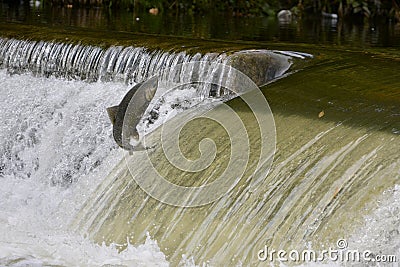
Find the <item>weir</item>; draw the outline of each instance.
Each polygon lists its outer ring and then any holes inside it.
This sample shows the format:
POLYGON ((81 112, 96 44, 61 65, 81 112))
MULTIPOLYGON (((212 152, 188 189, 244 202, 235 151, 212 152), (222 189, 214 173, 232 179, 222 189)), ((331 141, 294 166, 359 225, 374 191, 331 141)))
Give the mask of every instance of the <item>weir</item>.
MULTIPOLYGON (((133 178, 134 176, 151 177, 141 162, 148 158, 147 154, 138 154, 121 161, 114 169, 82 210, 75 227, 88 233, 96 240, 110 242, 117 240, 124 247, 128 236, 130 244, 144 239, 147 232, 154 236, 173 265, 178 264, 182 259, 182 255, 195 255, 195 262, 208 262, 215 266, 240 264, 255 266, 266 264, 257 260, 257 252, 266 245, 272 249, 305 250, 311 244, 314 249, 329 246, 336 248, 335 242, 340 236, 354 241, 353 232, 357 235, 357 226, 362 225, 363 215, 372 207, 384 190, 393 187, 399 180, 398 132, 397 107, 387 104, 384 112, 366 112, 375 110, 376 103, 366 102, 361 110, 353 110, 350 117, 344 102, 329 111, 330 120, 318 119, 318 109, 309 117, 310 110, 301 105, 273 111, 277 126, 278 138, 275 160, 268 175, 267 171, 268 159, 264 159, 265 166, 253 174, 260 151, 259 142, 260 138, 256 123, 249 110, 238 100, 231 103, 248 128, 251 151, 250 159, 243 178, 232 191, 212 204, 194 208, 173 207, 159 202, 142 191, 133 178), (134 166, 128 170, 127 165, 134 166)), ((185 155, 191 159, 199 158, 198 145, 202 139, 208 137, 215 141, 218 148, 216 159, 208 169, 197 173, 182 172, 171 166, 159 148, 150 157, 154 167, 173 183, 188 186, 206 183, 225 169, 229 158, 229 141, 224 130, 217 126, 200 120, 187 125, 180 137, 185 155)), ((298 79, 310 80, 316 76, 316 72, 328 71, 332 66, 318 70, 314 68, 294 74, 267 87, 273 91, 275 101, 294 103, 287 86, 298 79)), ((296 88, 309 92, 306 84, 296 88)), ((310 101, 304 105, 315 106, 315 101, 310 101)), ((385 249, 397 254, 396 248, 385 249)))
MULTIPOLYGON (((224 53, 190 54, 183 52, 150 51, 143 47, 132 47, 112 46, 107 49, 103 49, 99 47, 67 43, 21 40, 0 38, 0 66, 7 69, 11 73, 19 73, 28 71, 34 74, 47 77, 52 76, 69 79, 78 79, 90 82, 99 81, 105 82, 110 81, 123 82, 127 84, 133 84, 141 82, 157 74, 164 69, 173 69, 178 65, 192 62, 217 63, 231 65, 251 77, 256 84, 260 86, 277 77, 281 76, 290 66, 290 57, 285 56, 285 52, 276 52, 264 50, 244 51, 228 54, 224 53)), ((311 55, 291 53, 292 56, 304 58, 311 55)), ((194 75, 186 72, 181 75, 194 75)), ((200 71, 196 69, 191 72, 200 71)), ((206 72, 202 75, 210 74, 206 72)))
MULTIPOLYGON (((17 126, 5 127, 1 177, 49 179, 53 186, 63 185, 68 190, 90 173, 100 178, 84 196, 64 194, 84 200, 73 209, 73 217, 68 219, 68 227, 98 243, 117 243, 120 252, 130 246, 143 243, 148 234, 155 240, 171 265, 183 264, 189 256, 197 263, 208 263, 214 266, 242 265, 263 266, 256 256, 265 245, 276 250, 304 249, 310 246, 319 251, 328 246, 335 248, 335 241, 340 237, 356 244, 358 227, 363 227, 365 215, 374 210, 383 193, 393 188, 400 180, 399 102, 397 71, 399 65, 398 61, 383 61, 378 55, 344 52, 337 57, 337 51, 318 51, 318 58, 308 61, 306 67, 289 69, 296 57, 305 57, 305 54, 267 51, 240 51, 226 54, 222 53, 194 54, 157 51, 149 51, 142 47, 115 47, 103 48, 63 43, 0 39, 0 66, 8 72, 2 79, 15 81, 16 74, 27 72, 37 77, 22 75, 24 81, 39 79, 42 83, 12 87, 20 96, 21 100, 10 98, 11 110, 4 108, 2 115, 8 126, 13 121, 17 126), (179 133, 179 143, 183 156, 193 161, 202 156, 200 143, 206 138, 213 140, 215 147, 215 158, 208 167, 196 172, 184 172, 172 164, 159 145, 150 153, 140 152, 130 155, 118 150, 111 137, 111 124, 107 118, 105 107, 118 104, 130 86, 156 75, 161 69, 195 61, 230 64, 248 75, 259 86, 270 103, 277 134, 275 157, 260 158, 262 134, 254 114, 248 105, 240 98, 231 99, 227 104, 244 124, 248 137, 250 155, 243 176, 229 193, 209 204, 196 207, 179 207, 162 203, 146 194, 135 181, 134 177, 148 178, 149 171, 143 163, 149 159, 157 171, 172 183, 183 186, 197 186, 214 182, 228 166, 233 148, 227 130, 220 124, 203 118, 189 121, 179 133), (80 83, 76 91, 63 91, 63 99, 50 100, 49 95, 55 95, 58 83, 63 84, 70 80, 80 80, 91 82, 93 93, 80 83), (27 125, 18 120, 14 110, 27 118, 34 111, 34 123, 27 119, 27 125), (58 148, 59 154, 52 157, 44 153, 48 147, 58 148), (387 75, 384 81, 373 75, 378 71, 387 75), (13 133, 16 127, 21 130, 21 137, 15 139, 13 133), (63 125, 64 135, 56 130, 58 125, 63 125), (47 104, 35 103, 34 96, 47 104), (22 163, 12 165, 11 157, 22 163), (113 158, 112 165, 108 164, 108 157, 113 158), (372 58, 376 65, 368 63, 372 58)), ((179 97, 165 98, 169 112, 184 105, 192 106, 205 100, 203 95, 185 94, 183 89, 179 97)), ((398 253, 398 247, 392 245, 398 234, 394 233, 393 240, 378 244, 385 249, 385 253, 398 253)), ((156 128, 148 137, 151 142, 160 143, 161 128, 156 128)), ((179 122, 185 115, 184 110, 171 121, 179 122)), ((195 72, 191 69, 181 74, 193 76, 195 72)), ((231 125, 236 123, 229 119, 224 122, 231 125)), ((223 99, 223 94, 211 97, 223 99)), ((396 212, 392 218, 400 218, 396 212)))

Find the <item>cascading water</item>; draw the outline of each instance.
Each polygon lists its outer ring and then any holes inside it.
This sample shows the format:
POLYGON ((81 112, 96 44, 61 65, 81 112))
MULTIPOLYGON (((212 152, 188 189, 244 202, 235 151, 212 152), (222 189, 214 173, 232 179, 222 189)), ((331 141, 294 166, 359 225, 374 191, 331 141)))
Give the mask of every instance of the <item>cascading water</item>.
MULTIPOLYGON (((379 92, 361 85, 357 75, 372 77, 370 69, 352 65, 354 73, 350 80, 344 71, 352 60, 361 60, 357 54, 345 61, 322 58, 313 65, 271 84, 264 90, 272 106, 277 129, 277 149, 274 162, 268 176, 264 168, 256 169, 254 161, 260 154, 260 135, 252 113, 238 98, 228 103, 246 124, 251 150, 250 161, 243 178, 233 190, 212 204, 194 208, 173 207, 159 202, 143 192, 131 176, 147 174, 142 164, 145 154, 136 154, 128 160, 136 168, 127 170, 127 163, 111 137, 112 127, 106 116, 105 108, 118 103, 130 84, 143 81, 164 69, 186 63, 200 61, 199 69, 207 68, 209 62, 226 62, 232 59, 229 54, 198 54, 151 52, 143 48, 127 47, 102 48, 69 44, 1 39, 0 57, 2 93, 1 118, 1 205, 0 265, 65 265, 96 266, 110 264, 133 266, 191 264, 190 256, 198 263, 207 262, 215 266, 242 264, 246 266, 268 264, 257 259, 257 252, 266 245, 275 249, 302 249, 310 244, 317 249, 333 244, 339 238, 347 238, 351 246, 363 242, 359 249, 373 249, 369 236, 376 236, 375 229, 390 234, 384 241, 380 239, 374 252, 399 255, 398 232, 398 179, 400 175, 398 103, 397 94, 390 89, 399 85, 395 72, 398 63, 381 63, 376 68, 387 74, 387 80, 369 80, 387 89, 379 92), (342 84, 352 86, 356 92, 343 90, 337 93, 324 87, 342 84), (383 224, 375 218, 385 215, 392 223, 383 224), (368 227, 364 226, 364 210, 373 210, 366 218, 368 227), (361 227, 362 239, 358 238, 356 226, 361 227), (379 200, 381 204, 376 211, 374 202, 379 200), (385 193, 395 200, 384 199, 385 193), (322 108, 325 113, 318 118, 322 108)), ((185 173, 173 168, 158 148, 150 155, 156 168, 174 183, 188 186, 217 175, 226 166, 230 150, 224 129, 210 122, 198 120, 188 124, 181 132, 182 150, 189 159, 199 157, 198 144, 205 136, 214 140, 217 148, 217 158, 211 167, 199 173, 185 173)), ((291 64, 290 53, 280 54, 278 63, 269 69, 268 80, 284 74, 291 64)), ((163 101, 173 100, 158 109, 170 111, 172 102, 203 101, 189 90, 188 94, 165 97, 163 101)), ((193 69, 183 71, 185 75, 194 75, 193 69)))
POLYGON ((119 156, 111 136, 111 129, 104 111, 107 105, 119 99, 118 94, 123 94, 127 88, 122 84, 85 83, 78 81, 65 81, 52 78, 36 78, 26 74, 11 76, 1 69, 0 76, 3 96, 1 106, 1 166, 0 177, 2 184, 0 191, 0 222, 0 266, 47 266, 51 265, 72 266, 100 266, 106 264, 150 265, 154 262, 166 266, 165 256, 160 252, 156 243, 149 238, 144 244, 136 247, 131 246, 129 250, 122 254, 118 254, 115 248, 92 244, 84 235, 71 231, 69 222, 97 184, 101 182, 103 175, 119 161, 119 156))
MULTIPOLYGON (((60 78, 82 80, 91 82, 98 81, 108 81, 123 82, 127 84, 133 84, 141 82, 157 74, 163 69, 172 69, 178 65, 191 62, 199 62, 204 64, 198 68, 205 68, 204 63, 216 63, 231 64, 232 57, 224 53, 208 53, 203 56, 199 53, 192 55, 182 52, 149 51, 141 47, 129 47, 113 46, 107 49, 103 49, 99 47, 64 43, 7 39, 0 38, 0 66, 7 69, 9 73, 14 74, 28 71, 36 75, 48 77, 52 76, 60 78)), ((274 58, 274 64, 259 66, 264 72, 261 79, 257 80, 261 85, 274 78, 280 76, 289 68, 288 57, 274 53, 270 52, 269 56, 274 58)), ((303 57, 303 55, 290 52, 290 56, 303 57)), ((246 73, 248 66, 239 66, 246 73)), ((184 75, 192 75, 192 72, 185 71, 184 75)))
MULTIPOLYGON (((189 61, 193 58, 195 60, 199 60, 199 54, 192 56, 182 53, 165 53, 156 51, 152 52, 148 51, 144 48, 126 47, 111 47, 105 50, 98 47, 51 42, 35 41, 24 41, 12 39, 1 39, 0 63, 2 67, 7 69, 10 73, 17 73, 27 71, 31 72, 36 75, 47 76, 52 76, 69 79, 78 79, 88 81, 122 81, 128 84, 140 82, 156 74, 159 68, 166 67, 171 67, 177 64, 189 61)), ((209 59, 208 55, 205 60, 209 59)))

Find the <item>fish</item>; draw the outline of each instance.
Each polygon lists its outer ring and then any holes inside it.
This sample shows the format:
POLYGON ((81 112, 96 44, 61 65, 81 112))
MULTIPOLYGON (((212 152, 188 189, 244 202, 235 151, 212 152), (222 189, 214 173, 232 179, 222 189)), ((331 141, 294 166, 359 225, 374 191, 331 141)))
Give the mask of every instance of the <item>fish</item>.
POLYGON ((140 140, 140 136, 137 130, 137 126, 140 122, 143 116, 154 97, 158 87, 158 81, 157 77, 153 77, 145 82, 139 83, 133 86, 125 95, 119 105, 109 107, 106 109, 110 120, 113 126, 113 137, 118 146, 126 150, 133 151, 137 151, 149 149, 149 147, 144 147, 140 140), (134 141, 136 144, 132 146, 131 141, 134 141))

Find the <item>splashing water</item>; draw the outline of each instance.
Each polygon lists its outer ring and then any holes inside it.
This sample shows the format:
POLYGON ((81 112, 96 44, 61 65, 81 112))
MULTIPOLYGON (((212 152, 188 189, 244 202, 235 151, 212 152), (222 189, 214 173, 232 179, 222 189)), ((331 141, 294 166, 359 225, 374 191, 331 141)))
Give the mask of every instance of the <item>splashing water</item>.
POLYGON ((109 264, 120 264, 130 266, 169 266, 157 243, 148 236, 144 244, 136 246, 128 245, 128 249, 118 254, 118 244, 108 246, 95 244, 86 237, 69 230, 69 223, 86 199, 101 181, 103 176, 120 160, 120 155, 111 137, 111 126, 104 112, 105 107, 117 99, 128 88, 121 84, 106 84, 100 83, 88 84, 83 82, 58 80, 53 78, 36 78, 26 74, 9 76, 3 69, 0 73, 0 81, 3 86, 3 96, 0 110, 1 122, 0 127, 1 141, 0 206, 0 265, 13 266, 46 266, 50 265, 71 266, 99 266, 109 264))

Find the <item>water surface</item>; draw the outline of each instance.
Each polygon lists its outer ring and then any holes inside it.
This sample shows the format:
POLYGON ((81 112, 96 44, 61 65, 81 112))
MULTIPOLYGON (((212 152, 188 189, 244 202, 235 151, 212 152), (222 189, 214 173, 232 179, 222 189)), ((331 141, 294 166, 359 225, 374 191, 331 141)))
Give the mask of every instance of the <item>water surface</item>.
POLYGON ((71 8, 46 5, 28 5, 28 4, 12 6, 2 3, 0 7, 1 21, 19 23, 30 25, 40 25, 52 28, 64 29, 68 31, 82 28, 96 30, 99 37, 119 32, 153 34, 169 36, 178 36, 199 39, 208 39, 244 41, 306 43, 359 47, 400 47, 400 24, 382 19, 377 19, 373 21, 347 20, 326 20, 314 15, 308 15, 301 19, 296 19, 287 23, 281 23, 274 17, 234 17, 228 14, 216 14, 212 13, 205 15, 185 13, 177 15, 167 10, 156 16, 144 12, 136 14, 123 10, 112 10, 105 8, 71 8))

